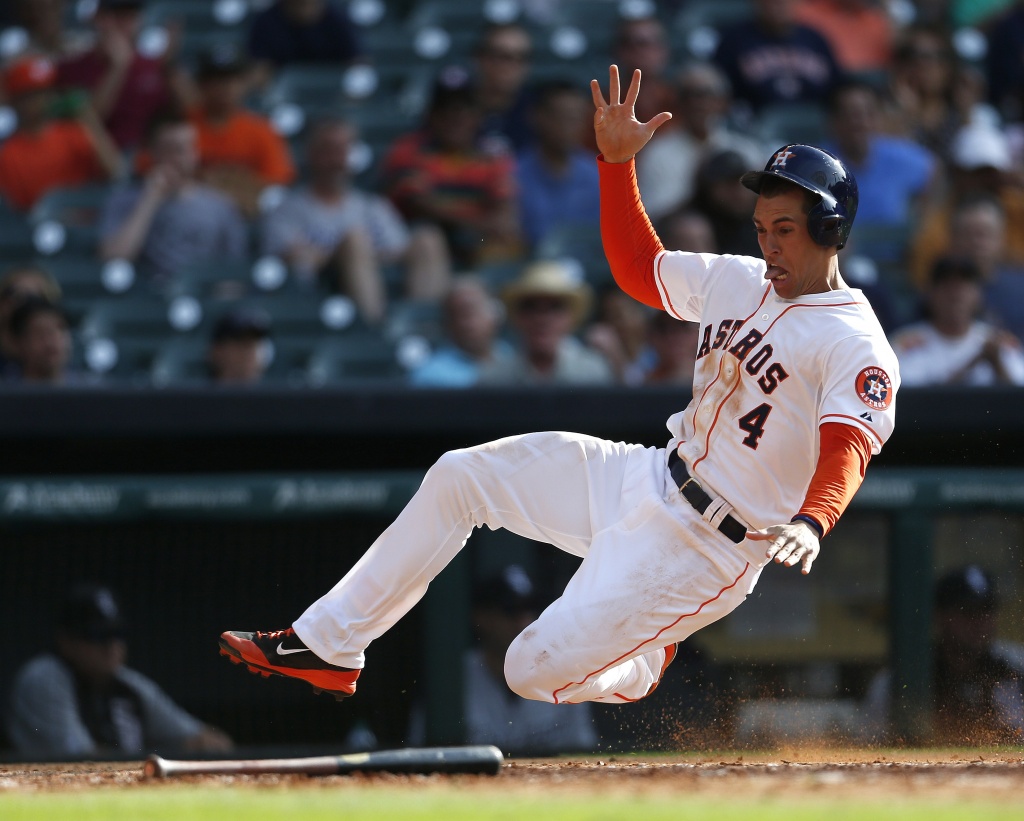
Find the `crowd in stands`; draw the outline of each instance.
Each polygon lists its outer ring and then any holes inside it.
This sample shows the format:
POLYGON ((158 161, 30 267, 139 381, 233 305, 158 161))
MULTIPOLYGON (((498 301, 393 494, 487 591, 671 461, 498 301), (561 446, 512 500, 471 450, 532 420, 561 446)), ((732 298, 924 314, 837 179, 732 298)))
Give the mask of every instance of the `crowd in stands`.
POLYGON ((607 64, 644 71, 637 117, 674 113, 637 158, 638 183, 649 213, 667 249, 760 256, 751 221, 753 197, 738 180, 786 142, 818 143, 845 160, 861 186, 856 226, 840 261, 845 278, 872 302, 904 365, 906 385, 1024 383, 1024 2, 997 0, 751 0, 744 4, 689 0, 456 3, 445 0, 215 0, 204 5, 176 0, 12 0, 0 14, 0 368, 4 384, 169 384, 179 381, 310 384, 376 379, 426 386, 586 384, 689 384, 695 330, 618 295, 602 254, 589 78, 607 78, 607 64))

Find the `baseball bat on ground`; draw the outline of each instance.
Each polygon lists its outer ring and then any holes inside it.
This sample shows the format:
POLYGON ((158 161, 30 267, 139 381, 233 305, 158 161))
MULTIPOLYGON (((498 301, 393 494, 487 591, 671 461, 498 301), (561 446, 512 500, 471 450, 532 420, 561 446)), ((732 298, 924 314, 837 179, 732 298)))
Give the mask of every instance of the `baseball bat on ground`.
POLYGON ((163 778, 182 775, 207 774, 282 774, 333 775, 357 772, 411 774, 451 773, 496 775, 499 771, 503 760, 503 753, 496 746, 469 746, 414 748, 398 750, 386 750, 342 755, 276 759, 229 760, 169 760, 153 754, 144 763, 144 775, 151 778, 163 778))

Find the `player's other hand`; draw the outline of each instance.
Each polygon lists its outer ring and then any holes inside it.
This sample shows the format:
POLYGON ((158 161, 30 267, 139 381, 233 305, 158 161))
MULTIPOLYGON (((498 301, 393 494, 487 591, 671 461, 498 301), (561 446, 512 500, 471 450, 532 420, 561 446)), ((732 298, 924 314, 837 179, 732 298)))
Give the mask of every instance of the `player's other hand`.
POLYGON ((607 162, 619 163, 628 161, 649 141, 656 129, 672 118, 671 112, 661 112, 645 124, 636 119, 634 106, 639 93, 641 74, 639 69, 634 70, 624 101, 620 101, 621 92, 618 66, 613 64, 609 71, 609 95, 606 101, 597 79, 591 80, 592 95, 595 106, 594 124, 597 147, 607 162))
POLYGON ((812 565, 818 554, 820 547, 818 535, 810 525, 804 522, 796 522, 770 526, 762 530, 747 532, 747 539, 769 541, 765 557, 788 567, 801 563, 801 572, 806 575, 810 572, 812 565))

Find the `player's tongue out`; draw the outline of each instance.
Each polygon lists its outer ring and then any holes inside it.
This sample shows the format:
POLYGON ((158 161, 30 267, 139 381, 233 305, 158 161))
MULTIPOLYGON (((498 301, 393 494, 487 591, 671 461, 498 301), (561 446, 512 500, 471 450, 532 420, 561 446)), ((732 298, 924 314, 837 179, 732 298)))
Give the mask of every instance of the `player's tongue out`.
POLYGON ((772 281, 777 280, 785 280, 788 275, 788 271, 785 269, 777 265, 769 264, 765 274, 765 278, 772 281))

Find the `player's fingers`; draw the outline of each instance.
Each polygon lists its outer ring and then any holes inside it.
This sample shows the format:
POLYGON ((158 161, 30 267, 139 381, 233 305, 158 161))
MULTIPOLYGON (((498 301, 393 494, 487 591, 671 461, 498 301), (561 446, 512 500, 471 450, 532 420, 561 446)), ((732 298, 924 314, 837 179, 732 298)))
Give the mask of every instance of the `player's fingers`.
POLYGON ((658 128, 673 118, 671 112, 661 112, 645 124, 649 134, 653 134, 658 128))
POLYGON ((809 551, 803 558, 801 569, 802 574, 807 575, 810 571, 816 555, 813 551, 809 551))
POLYGON ((637 67, 634 71, 631 77, 624 104, 631 108, 635 106, 635 103, 638 97, 641 80, 641 70, 637 67))
POLYGON ((620 103, 620 83, 618 65, 612 64, 609 70, 609 104, 615 105, 620 103))
POLYGON ((593 101, 596 108, 605 108, 608 104, 603 95, 598 80, 592 79, 590 83, 593 101))
POLYGON ((783 539, 779 539, 772 547, 769 551, 769 558, 773 558, 778 563, 783 563, 790 557, 795 548, 794 544, 783 539))

